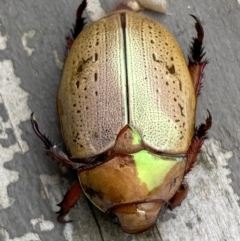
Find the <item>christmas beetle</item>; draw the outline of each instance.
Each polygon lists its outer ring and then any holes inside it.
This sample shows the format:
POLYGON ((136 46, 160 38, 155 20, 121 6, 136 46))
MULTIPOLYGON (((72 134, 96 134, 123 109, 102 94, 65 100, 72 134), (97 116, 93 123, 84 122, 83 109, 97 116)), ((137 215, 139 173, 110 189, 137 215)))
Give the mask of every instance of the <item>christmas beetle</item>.
POLYGON ((59 205, 60 209, 58 218, 59 222, 65 222, 64 217, 76 203, 83 192, 95 206, 110 216, 113 221, 119 224, 123 231, 130 233, 144 232, 155 224, 158 216, 168 208, 172 209, 181 204, 188 191, 188 186, 184 178, 194 165, 198 153, 204 141, 211 126, 211 117, 210 113, 203 124, 195 128, 195 120, 196 100, 199 93, 204 69, 208 61, 203 59, 205 54, 202 43, 204 35, 203 29, 198 19, 194 15, 197 37, 193 38, 187 65, 182 52, 174 38, 165 27, 153 20, 141 14, 133 12, 124 4, 119 5, 116 11, 83 28, 84 22, 82 14, 88 2, 84 0, 78 8, 76 25, 72 39, 68 39, 69 52, 64 67, 57 97, 57 105, 63 138, 69 153, 64 153, 59 147, 51 143, 47 137, 41 133, 36 122, 31 114, 32 129, 45 144, 47 154, 64 166, 77 170, 79 181, 68 191, 59 205))

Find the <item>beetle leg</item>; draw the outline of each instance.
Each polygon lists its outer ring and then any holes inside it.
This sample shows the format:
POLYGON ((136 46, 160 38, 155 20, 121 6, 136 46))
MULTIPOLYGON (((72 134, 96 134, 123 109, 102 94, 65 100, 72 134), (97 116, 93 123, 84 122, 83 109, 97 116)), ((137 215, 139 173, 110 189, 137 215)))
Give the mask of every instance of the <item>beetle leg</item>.
POLYGON ((204 69, 207 64, 208 64, 208 60, 205 58, 204 60, 203 58, 205 55, 203 44, 204 32, 203 28, 200 22, 195 16, 191 15, 196 21, 195 26, 195 28, 197 32, 197 37, 193 38, 191 47, 190 48, 190 53, 188 57, 189 62, 188 66, 191 77, 192 77, 193 83, 195 90, 196 95, 200 95, 201 83, 204 73, 204 69))
MULTIPOLYGON (((207 137, 207 132, 211 127, 212 122, 212 118, 210 113, 208 110, 209 115, 206 119, 205 123, 200 125, 198 128, 195 128, 195 133, 192 140, 189 148, 186 154, 187 160, 186 168, 185 171, 184 176, 191 170, 196 160, 198 152, 199 152, 202 145, 207 137)), ((184 200, 188 192, 189 188, 187 183, 184 179, 178 190, 169 202, 169 204, 168 208, 171 210, 175 208, 176 206, 180 206, 182 201, 184 200)))
POLYGON ((80 4, 76 13, 76 24, 75 22, 74 30, 71 31, 71 37, 68 37, 66 38, 67 42, 67 53, 68 53, 74 41, 79 34, 82 30, 85 24, 85 18, 82 17, 83 12, 85 9, 87 5, 87 1, 85 0, 83 0, 81 4, 80 4))
POLYGON ((33 113, 31 113, 31 121, 32 127, 36 135, 41 139, 45 146, 47 154, 48 155, 58 162, 60 164, 69 168, 78 169, 83 167, 87 165, 83 163, 76 163, 71 160, 66 153, 63 152, 57 145, 53 144, 52 143, 45 135, 41 133, 38 127, 38 123, 33 119, 33 113))
POLYGON ((189 148, 186 154, 187 158, 187 163, 185 171, 185 175, 191 170, 196 160, 198 152, 199 152, 202 145, 207 137, 207 132, 211 127, 212 122, 212 118, 210 113, 208 110, 208 116, 206 119, 205 123, 202 123, 199 127, 195 128, 195 133, 192 140, 189 148))
POLYGON ((168 207, 171 211, 172 210, 176 207, 181 205, 182 201, 184 200, 187 195, 189 188, 189 187, 186 181, 184 179, 178 190, 175 194, 171 199, 169 202, 168 207))
POLYGON ((82 192, 82 189, 79 183, 79 181, 72 186, 64 196, 64 198, 62 202, 57 205, 58 206, 60 207, 60 210, 56 213, 59 214, 57 220, 61 223, 65 223, 70 222, 72 221, 68 221, 64 220, 64 218, 70 210, 70 209, 74 207, 78 200, 81 196, 82 192))

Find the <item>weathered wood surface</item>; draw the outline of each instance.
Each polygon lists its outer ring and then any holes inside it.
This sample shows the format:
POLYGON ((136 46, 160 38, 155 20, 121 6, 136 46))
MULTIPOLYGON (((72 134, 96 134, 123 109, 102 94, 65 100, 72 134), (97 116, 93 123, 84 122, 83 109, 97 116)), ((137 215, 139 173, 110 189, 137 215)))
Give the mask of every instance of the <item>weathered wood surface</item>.
MULTIPOLYGON (((40 1, 23 0, 19 1, 11 1, 1 0, 0 5, 0 155, 0 240, 5 241, 56 240, 60 241, 95 240, 147 240, 182 240, 239 240, 240 228, 240 211, 239 207, 240 181, 239 145, 240 141, 240 40, 240 7, 237 0, 201 1, 188 0, 182 1, 169 0, 167 15, 147 11, 146 14, 157 19, 167 26, 177 39, 186 56, 191 39, 195 33, 193 20, 188 14, 194 14, 201 19, 205 32, 205 47, 210 63, 206 69, 202 93, 199 97, 197 123, 203 121, 207 114, 206 109, 211 111, 213 118, 213 126, 196 166, 187 177, 191 190, 183 205, 172 212, 168 211, 164 218, 158 221, 156 226, 145 233, 136 235, 125 234, 106 217, 82 198, 71 212, 69 218, 76 221, 64 225, 57 223, 54 211, 58 210, 56 206, 60 201, 73 180, 74 173, 68 172, 45 156, 42 145, 32 132, 29 120, 30 113, 34 111, 42 129, 57 143, 62 144, 55 104, 55 97, 64 58, 65 37, 73 23, 79 0, 63 1, 44 0, 40 1)), ((99 0, 104 11, 109 13, 120 1, 99 0)), ((95 4, 99 1, 91 1, 95 4)))

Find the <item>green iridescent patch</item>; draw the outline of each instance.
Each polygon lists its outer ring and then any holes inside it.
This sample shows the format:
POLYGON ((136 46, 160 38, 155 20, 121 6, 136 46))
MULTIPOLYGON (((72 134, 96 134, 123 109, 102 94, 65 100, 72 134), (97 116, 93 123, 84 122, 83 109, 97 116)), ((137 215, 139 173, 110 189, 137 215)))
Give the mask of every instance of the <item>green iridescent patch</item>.
POLYGON ((184 158, 182 157, 166 157, 153 154, 145 150, 133 154, 138 174, 139 179, 147 185, 149 191, 150 191, 161 184, 164 181, 165 177, 170 171, 173 167, 175 165, 179 162, 184 160, 184 158))

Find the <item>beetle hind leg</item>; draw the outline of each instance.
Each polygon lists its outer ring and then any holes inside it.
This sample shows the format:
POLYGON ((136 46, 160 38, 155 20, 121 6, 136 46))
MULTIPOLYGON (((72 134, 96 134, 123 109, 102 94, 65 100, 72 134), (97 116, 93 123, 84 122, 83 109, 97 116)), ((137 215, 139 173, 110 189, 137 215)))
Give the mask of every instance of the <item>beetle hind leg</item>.
POLYGON ((197 37, 193 37, 192 44, 190 48, 188 59, 189 63, 188 65, 189 71, 193 81, 193 83, 195 90, 196 95, 200 95, 201 83, 204 73, 204 69, 207 64, 208 64, 208 60, 205 58, 205 54, 203 45, 204 31, 202 26, 199 20, 193 15, 190 15, 196 20, 195 27, 195 28, 197 32, 197 37))
MULTIPOLYGON (((191 143, 186 155, 187 159, 187 162, 185 171, 184 176, 191 171, 191 170, 193 166, 196 161, 197 155, 199 152, 202 145, 207 137, 207 132, 211 127, 212 122, 212 118, 210 112, 209 113, 208 111, 209 115, 206 119, 205 123, 201 124, 199 127, 195 128, 195 132, 191 143)), ((178 206, 180 206, 182 201, 184 200, 188 192, 189 188, 187 183, 184 179, 178 190, 169 202, 169 204, 168 208, 171 210, 178 206)))
POLYGON ((68 53, 74 41, 80 33, 82 30, 85 24, 85 18, 82 17, 83 13, 86 8, 87 4, 87 1, 85 0, 83 0, 81 4, 80 4, 76 13, 76 22, 74 28, 71 32, 71 37, 68 36, 66 39, 67 39, 67 53, 68 53))

